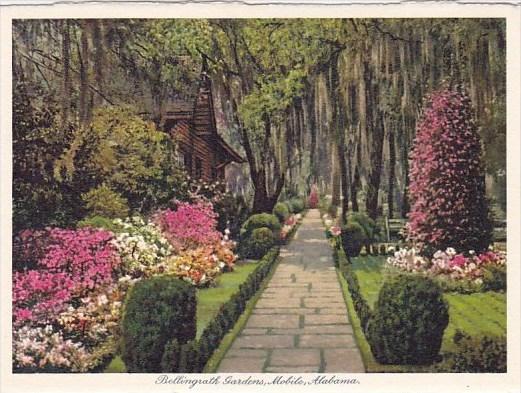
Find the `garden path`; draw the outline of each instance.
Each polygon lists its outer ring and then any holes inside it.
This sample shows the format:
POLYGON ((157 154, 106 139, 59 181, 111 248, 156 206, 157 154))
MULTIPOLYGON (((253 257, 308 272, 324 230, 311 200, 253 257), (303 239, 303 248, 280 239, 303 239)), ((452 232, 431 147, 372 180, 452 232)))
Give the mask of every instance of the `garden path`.
POLYGON ((343 372, 347 373, 364 372, 364 368, 348 317, 345 303, 334 265, 331 247, 326 239, 319 211, 312 208, 305 217, 294 238, 289 245, 281 249, 281 259, 271 279, 257 303, 242 332, 238 335, 219 366, 218 372, 264 372, 271 373, 343 372))

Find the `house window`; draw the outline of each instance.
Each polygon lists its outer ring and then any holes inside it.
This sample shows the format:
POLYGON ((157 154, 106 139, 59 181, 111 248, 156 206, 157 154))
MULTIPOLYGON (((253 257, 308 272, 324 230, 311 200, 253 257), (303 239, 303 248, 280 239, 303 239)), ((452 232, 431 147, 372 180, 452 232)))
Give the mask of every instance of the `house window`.
POLYGON ((190 176, 192 173, 192 156, 190 153, 186 153, 182 156, 184 156, 184 165, 185 169, 190 176))
POLYGON ((196 158, 195 165, 195 176, 198 180, 199 179, 202 177, 202 160, 198 158, 196 158))

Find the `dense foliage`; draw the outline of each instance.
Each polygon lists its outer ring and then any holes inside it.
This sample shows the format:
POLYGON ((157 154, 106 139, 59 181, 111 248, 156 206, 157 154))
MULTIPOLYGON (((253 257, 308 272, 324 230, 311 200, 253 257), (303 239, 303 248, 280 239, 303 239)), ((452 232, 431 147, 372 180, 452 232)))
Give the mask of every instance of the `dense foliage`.
POLYGON ((430 279, 418 276, 401 274, 384 283, 381 289, 371 317, 368 323, 367 334, 372 353, 379 362, 385 364, 431 364, 437 361, 444 331, 448 324, 449 317, 447 304, 443 297, 441 289, 430 279))
POLYGON ((472 373, 503 373, 507 372, 507 344, 506 337, 483 336, 473 337, 457 331, 454 336, 455 350, 444 354, 444 361, 433 368, 437 372, 472 373))

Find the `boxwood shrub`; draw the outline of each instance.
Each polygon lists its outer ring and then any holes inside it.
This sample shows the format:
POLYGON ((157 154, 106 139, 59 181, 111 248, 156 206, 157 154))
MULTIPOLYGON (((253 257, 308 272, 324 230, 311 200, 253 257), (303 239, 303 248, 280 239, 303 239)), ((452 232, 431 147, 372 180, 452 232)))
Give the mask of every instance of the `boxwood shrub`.
POLYGON ((287 205, 284 203, 278 202, 275 206, 273 210, 273 214, 278 218, 280 223, 283 224, 290 215, 290 212, 287 205))
POLYGON ((175 348, 188 342, 194 338, 196 333, 196 295, 195 288, 187 282, 166 275, 153 277, 136 283, 129 292, 125 305, 122 323, 122 357, 129 372, 160 372, 167 356, 165 350, 171 351, 175 348))
POLYGON ((387 280, 382 287, 367 328, 367 337, 373 354, 376 360, 383 364, 432 364, 438 360, 444 331, 448 324, 449 317, 447 304, 443 297, 442 291, 437 284, 427 277, 410 274, 399 274, 387 280))
POLYGON ((256 214, 251 216, 246 220, 242 226, 241 231, 241 239, 249 237, 253 230, 259 228, 266 227, 270 229, 277 238, 280 231, 281 225, 278 219, 275 215, 266 213, 262 213, 260 214, 256 214))
POLYGON ((290 205, 290 211, 295 214, 299 213, 303 211, 305 207, 305 203, 304 199, 296 197, 293 197, 295 198, 291 198, 288 202, 289 207, 290 205))
POLYGON ((273 233, 268 227, 263 227, 254 229, 251 234, 247 238, 242 241, 240 255, 247 258, 260 259, 267 253, 269 249, 273 247, 275 243, 275 238, 273 233))
POLYGON ((367 239, 364 230, 360 224, 356 222, 348 221, 342 228, 341 235, 342 241, 342 245, 347 256, 350 257, 355 257, 359 255, 363 245, 366 243, 367 239))

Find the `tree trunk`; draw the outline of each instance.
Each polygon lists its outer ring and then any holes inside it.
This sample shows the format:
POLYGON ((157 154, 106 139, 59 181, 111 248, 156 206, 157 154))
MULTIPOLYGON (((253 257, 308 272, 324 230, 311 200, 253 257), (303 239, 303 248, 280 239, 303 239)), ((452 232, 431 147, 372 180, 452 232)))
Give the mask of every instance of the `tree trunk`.
POLYGON ((308 186, 317 182, 317 177, 318 173, 316 161, 317 153, 316 151, 317 147, 317 132, 316 127, 315 104, 315 83, 313 82, 309 84, 304 107, 304 114, 305 122, 310 138, 310 172, 308 178, 308 186))
MULTIPOLYGON (((104 87, 103 79, 103 72, 105 60, 104 45, 104 41, 102 38, 102 33, 100 23, 102 23, 98 20, 93 20, 92 25, 92 40, 94 51, 94 68, 96 87, 98 91, 102 92, 104 87)), ((94 105, 98 106, 102 103, 103 99, 98 93, 94 97, 94 105)))
POLYGON ((90 102, 89 97, 89 82, 88 78, 89 62, 88 26, 88 21, 82 21, 81 26, 80 48, 79 53, 80 59, 80 81, 79 104, 79 118, 80 126, 85 127, 90 121, 90 110, 89 106, 90 102))
POLYGON ((377 116, 373 124, 372 130, 373 138, 371 152, 371 167, 369 171, 368 182, 367 186, 366 207, 367 214, 373 219, 376 219, 378 215, 378 198, 380 183, 382 167, 383 139, 384 141, 384 124, 383 115, 379 110, 377 116))
POLYGON ((389 166, 388 189, 387 203, 388 205, 388 217, 393 219, 394 211, 394 196, 395 174, 396 159, 395 138, 394 128, 395 123, 393 122, 388 131, 389 160, 389 166))
POLYGON ((71 58, 69 21, 66 18, 62 23, 62 49, 63 67, 63 71, 62 102, 62 127, 66 128, 69 118, 69 114, 71 103, 71 89, 70 66, 70 62, 71 58))
POLYGON ((351 207, 354 213, 359 211, 358 198, 358 191, 361 184, 360 177, 359 169, 357 164, 355 167, 354 173, 353 180, 351 183, 350 198, 351 196, 351 207))

